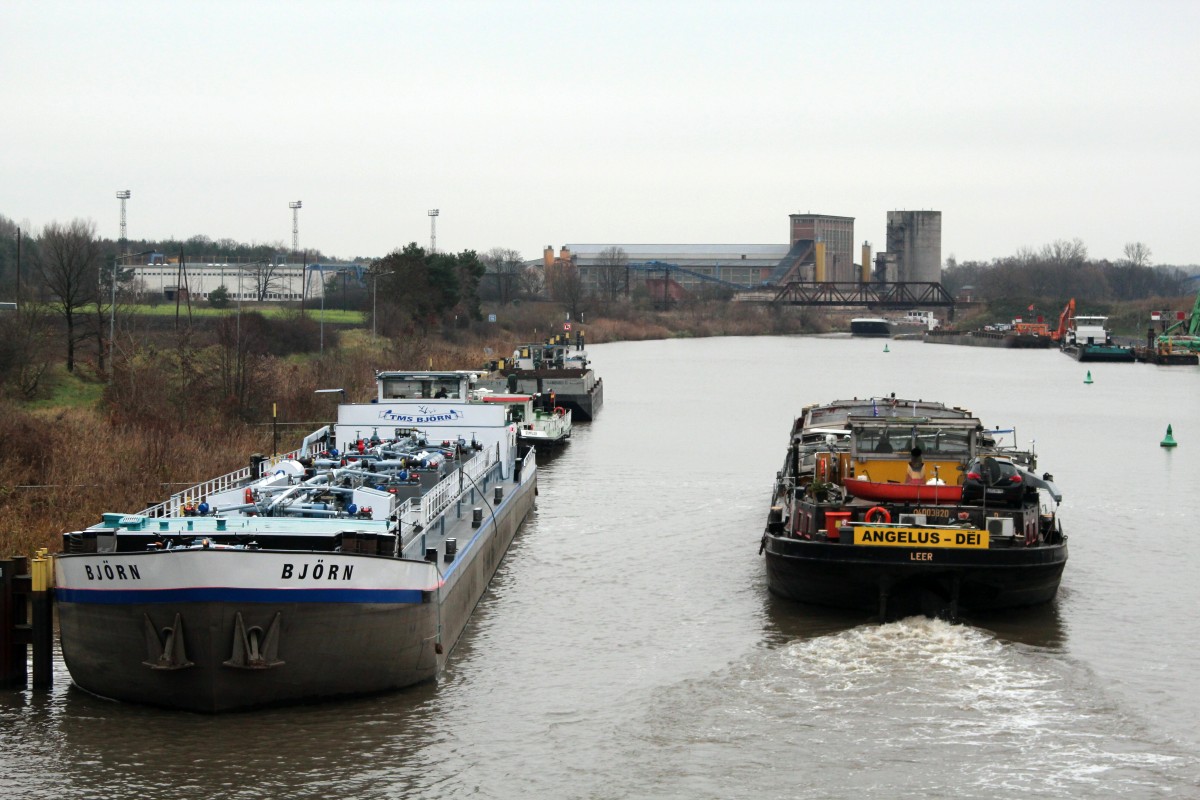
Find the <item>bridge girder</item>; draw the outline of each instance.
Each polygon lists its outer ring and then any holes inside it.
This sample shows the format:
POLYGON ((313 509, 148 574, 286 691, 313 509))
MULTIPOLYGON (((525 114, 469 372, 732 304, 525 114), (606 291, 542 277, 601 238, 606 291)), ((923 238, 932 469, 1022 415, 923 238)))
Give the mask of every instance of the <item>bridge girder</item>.
POLYGON ((873 308, 954 307, 956 303, 952 295, 938 282, 859 283, 855 282, 792 282, 783 286, 753 290, 736 299, 784 305, 799 305, 825 307, 842 306, 865 306, 873 308))

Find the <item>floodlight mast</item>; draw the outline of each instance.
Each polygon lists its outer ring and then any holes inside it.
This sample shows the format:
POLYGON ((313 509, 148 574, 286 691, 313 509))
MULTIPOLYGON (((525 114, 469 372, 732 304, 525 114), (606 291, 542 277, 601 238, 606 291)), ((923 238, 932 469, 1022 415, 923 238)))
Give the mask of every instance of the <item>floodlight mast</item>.
POLYGON ((131 190, 118 190, 115 195, 120 201, 120 232, 119 239, 122 251, 127 250, 127 229, 126 202, 131 196, 131 190))
POLYGON ((297 201, 289 202, 289 208, 293 210, 292 252, 298 252, 299 248, 298 244, 299 240, 298 235, 298 212, 302 206, 302 201, 297 201))
POLYGON ((430 253, 436 253, 436 221, 439 214, 439 209, 430 209, 427 213, 431 220, 431 228, 430 253))

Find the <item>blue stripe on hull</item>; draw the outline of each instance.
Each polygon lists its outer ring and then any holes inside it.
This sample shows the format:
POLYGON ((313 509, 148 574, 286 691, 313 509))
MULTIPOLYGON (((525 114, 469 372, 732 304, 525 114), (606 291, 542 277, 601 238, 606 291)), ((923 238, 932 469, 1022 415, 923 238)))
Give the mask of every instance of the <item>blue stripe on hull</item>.
POLYGON ((59 588, 54 591, 59 602, 108 605, 138 603, 231 602, 390 604, 415 604, 423 602, 424 591, 411 589, 384 590, 324 589, 257 589, 226 587, 196 587, 189 588, 154 590, 96 589, 73 589, 59 588))

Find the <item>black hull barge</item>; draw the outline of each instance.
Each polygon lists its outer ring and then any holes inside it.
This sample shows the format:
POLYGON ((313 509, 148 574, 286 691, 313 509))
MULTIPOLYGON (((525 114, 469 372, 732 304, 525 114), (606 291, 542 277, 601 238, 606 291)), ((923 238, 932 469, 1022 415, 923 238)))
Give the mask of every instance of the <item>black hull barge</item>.
POLYGON ((870 612, 883 621, 919 614, 956 619, 964 615, 1038 605, 1054 600, 1067 559, 1067 542, 1052 507, 1062 498, 1049 475, 1036 476, 1036 454, 998 443, 1009 431, 987 431, 966 411, 934 403, 887 399, 843 401, 807 408, 795 422, 784 468, 779 472, 760 550, 765 556, 769 590, 798 602, 870 612), (920 456, 921 480, 907 475, 915 449, 920 456))
POLYGON ((561 407, 572 412, 576 421, 592 421, 603 405, 603 382, 591 368, 581 333, 577 332, 574 345, 568 334, 555 335, 543 343, 522 344, 516 349, 511 358, 490 362, 477 382, 480 387, 496 393, 523 393, 553 399, 552 406, 561 407))

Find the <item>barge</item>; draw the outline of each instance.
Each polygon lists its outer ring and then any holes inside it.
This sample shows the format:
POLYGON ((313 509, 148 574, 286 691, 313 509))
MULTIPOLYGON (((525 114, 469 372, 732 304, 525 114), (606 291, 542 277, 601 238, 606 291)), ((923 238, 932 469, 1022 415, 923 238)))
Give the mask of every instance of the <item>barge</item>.
POLYGON ((1135 361, 1135 352, 1131 346, 1117 344, 1105 326, 1108 317, 1098 315, 1090 316, 1079 315, 1071 318, 1062 346, 1062 352, 1082 362, 1112 362, 1131 363, 1135 361))
POLYGON ((562 407, 573 412, 577 420, 591 421, 603 405, 603 382, 591 368, 581 333, 577 333, 574 345, 566 334, 557 335, 542 343, 523 344, 515 349, 511 358, 490 362, 479 379, 479 387, 498 393, 541 395, 554 397, 553 407, 562 407))
POLYGON ((1007 432, 986 430, 970 412, 932 402, 890 398, 851 399, 806 407, 793 425, 783 466, 777 474, 760 552, 765 554, 768 588, 775 594, 805 603, 872 612, 884 621, 918 613, 954 619, 967 614, 1042 604, 1055 598, 1067 558, 1067 540, 1055 512, 1061 496, 1050 475, 1036 476, 1036 454, 1000 443, 1007 432))
POLYGON ((930 330, 924 336, 924 341, 928 343, 1000 348, 1033 349, 1049 349, 1054 343, 1050 336, 1038 333, 1020 332, 1014 330, 1002 331, 982 329, 966 331, 948 330, 930 330))
POLYGON ((852 336, 861 337, 891 337, 891 327, 889 321, 882 317, 857 317, 850 320, 850 330, 852 336))
POLYGON ((869 317, 857 317, 850 320, 851 336, 864 337, 920 338, 924 333, 938 329, 941 323, 931 311, 909 310, 901 318, 869 317))
POLYGON ((136 514, 106 513, 99 524, 63 535, 63 553, 55 559, 61 650, 74 684, 105 698, 199 712, 217 712, 393 690, 436 678, 535 500, 538 469, 534 452, 519 456, 516 427, 503 404, 483 403, 473 389, 474 375, 466 372, 377 373, 377 397, 370 403, 341 403, 335 423, 311 433, 298 450, 276 458, 252 457, 249 467, 196 485, 136 514))

